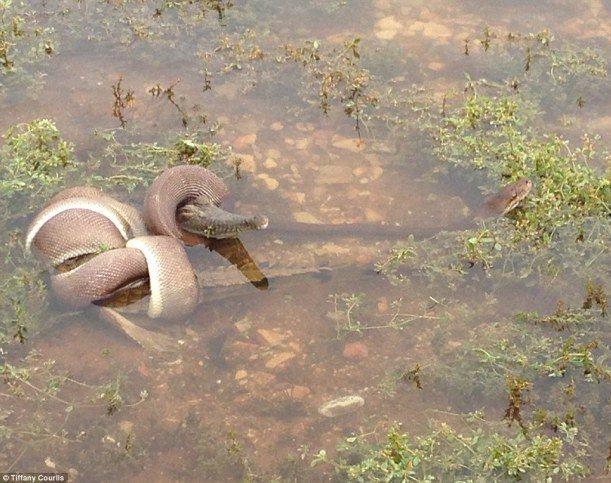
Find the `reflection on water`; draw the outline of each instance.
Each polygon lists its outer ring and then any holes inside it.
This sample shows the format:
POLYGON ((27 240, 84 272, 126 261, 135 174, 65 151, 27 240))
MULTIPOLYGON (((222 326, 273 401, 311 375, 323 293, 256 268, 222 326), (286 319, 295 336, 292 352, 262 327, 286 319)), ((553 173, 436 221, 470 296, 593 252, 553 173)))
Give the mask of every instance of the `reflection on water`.
MULTIPOLYGON (((3 72, 0 77, 0 132, 14 124, 40 118, 54 119, 64 138, 75 143, 78 157, 94 165, 102 177, 111 172, 104 134, 121 127, 117 139, 165 145, 169 133, 202 131, 241 159, 237 166, 229 159, 225 167, 235 209, 244 214, 264 212, 270 217, 270 231, 246 233, 238 240, 220 240, 188 248, 203 289, 198 313, 187 320, 149 325, 178 341, 178 351, 167 356, 148 353, 92 314, 63 314, 61 307, 51 307, 46 315, 55 322, 22 345, 9 344, 9 360, 15 364, 28 353, 38 368, 26 393, 17 398, 0 389, 0 423, 24 422, 0 456, 1 470, 68 470, 80 480, 127 479, 166 481, 205 477, 216 480, 251 477, 295 479, 331 477, 308 463, 321 448, 331 453, 337 442, 349 434, 370 432, 392 420, 402 422, 414 435, 425 431, 427 418, 450 419, 454 413, 484 409, 500 421, 507 401, 504 387, 492 394, 461 391, 426 372, 435 361, 452 365, 451 355, 469 346, 472 332, 518 312, 552 313, 561 294, 554 286, 498 278, 473 269, 462 284, 412 273, 399 285, 373 270, 376 263, 395 245, 398 226, 422 239, 464 227, 482 193, 483 177, 464 176, 437 162, 422 131, 388 120, 418 107, 383 104, 382 96, 423 84, 434 93, 436 110, 445 107, 444 91, 462 91, 466 74, 501 84, 511 68, 520 74, 524 59, 502 51, 495 57, 482 55, 482 33, 486 26, 499 31, 534 32, 550 29, 556 36, 608 50, 609 11, 604 2, 490 2, 359 0, 352 2, 205 1, 179 9, 131 2, 50 2, 32 7, 38 20, 53 29, 53 52, 14 74, 28 80, 19 85, 3 72), (289 231, 294 223, 387 227, 380 234, 289 231), (359 115, 367 96, 357 92, 368 83, 375 83, 385 124, 359 115), (318 408, 342 396, 360 396, 365 402, 336 418, 323 417, 318 408), (322 51, 299 49, 299 62, 286 62, 285 53, 315 39, 336 56, 326 65, 315 59, 322 51), (52 359, 63 389, 56 393, 45 362, 52 359), (325 90, 346 81, 340 72, 349 72, 347 88, 336 99, 325 90), (360 37, 359 56, 347 55, 343 43, 360 37), (364 80, 353 63, 356 57, 376 78, 364 80), (411 383, 416 365, 423 366, 422 389, 411 383), (301 66, 302 57, 312 54, 314 67, 301 66), (322 99, 332 106, 327 115, 320 108, 322 99)), ((608 100, 596 90, 582 91, 585 101, 560 112, 555 98, 534 94, 532 109, 545 112, 551 126, 573 140, 585 129, 609 135, 608 100)), ((139 206, 144 195, 142 186, 127 194, 128 179, 113 194, 139 206)), ((592 467, 599 469, 603 435, 593 446, 592 467)), ((605 403, 600 399, 591 416, 603 422, 605 403)), ((133 161, 129 154, 117 161, 119 167, 133 161)))

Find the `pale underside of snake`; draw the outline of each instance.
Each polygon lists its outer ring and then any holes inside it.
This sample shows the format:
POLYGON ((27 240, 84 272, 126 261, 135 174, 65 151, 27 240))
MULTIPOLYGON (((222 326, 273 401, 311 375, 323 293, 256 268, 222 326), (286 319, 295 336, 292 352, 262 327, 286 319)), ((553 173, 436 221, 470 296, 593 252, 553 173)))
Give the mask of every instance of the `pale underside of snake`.
MULTIPOLYGON (((236 237, 243 231, 267 228, 268 220, 263 216, 245 216, 229 213, 218 207, 228 191, 224 183, 210 171, 198 166, 177 166, 162 173, 151 185, 145 197, 142 216, 135 208, 120 202, 91 187, 77 187, 64 190, 51 199, 31 223, 26 236, 26 249, 34 247, 38 256, 60 270, 51 276, 51 287, 58 298, 68 306, 82 308, 102 304, 106 305, 109 300, 120 300, 119 304, 128 303, 149 293, 147 312, 150 318, 182 318, 193 312, 198 301, 199 284, 183 246, 185 242, 192 244, 189 232, 202 236, 198 241, 207 240, 215 244, 213 249, 232 263, 256 286, 266 288, 267 280, 236 237)), ((174 345, 169 338, 137 326, 111 308, 99 307, 99 315, 120 328, 142 346, 154 350, 171 349, 174 345)), ((275 227, 314 235, 368 233, 376 236, 406 236, 405 228, 361 225, 317 225, 290 223, 288 227, 275 227)), ((529 193, 532 183, 522 178, 486 200, 478 216, 504 215, 513 208, 529 193)))
MULTIPOLYGON (((176 211, 183 205, 196 201, 201 207, 210 206, 210 213, 203 222, 206 226, 208 236, 220 238, 234 237, 243 230, 266 228, 268 218, 261 216, 241 216, 226 212, 218 206, 228 191, 223 181, 207 169, 196 166, 176 166, 165 171, 152 183, 145 197, 142 216, 135 208, 118 201, 91 187, 73 187, 60 192, 48 202, 32 221, 27 231, 25 244, 27 250, 34 249, 37 256, 59 270, 51 276, 50 285, 57 298, 72 308, 85 308, 138 281, 147 280, 150 292, 147 313, 150 318, 182 318, 193 312, 198 301, 199 284, 183 246, 187 234, 181 230, 176 219, 176 211)), ((119 325, 130 335, 142 344, 138 337, 147 331, 132 325, 113 310, 100 308, 101 315, 119 325)))

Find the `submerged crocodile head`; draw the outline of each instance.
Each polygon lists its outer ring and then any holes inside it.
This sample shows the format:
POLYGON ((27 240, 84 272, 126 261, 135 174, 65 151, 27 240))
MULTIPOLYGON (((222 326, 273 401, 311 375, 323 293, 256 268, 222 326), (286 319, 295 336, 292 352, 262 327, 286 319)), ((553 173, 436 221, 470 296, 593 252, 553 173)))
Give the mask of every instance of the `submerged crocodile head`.
POLYGON ((181 228, 189 232, 209 238, 219 239, 234 238, 238 236, 241 232, 253 230, 259 230, 267 228, 268 224, 268 218, 262 215, 244 216, 228 212, 217 206, 206 202, 196 200, 178 209, 177 215, 181 228))
POLYGON ((520 178, 517 181, 506 186, 496 193, 486 198, 481 208, 480 214, 487 217, 492 216, 503 216, 515 209, 520 203, 531 191, 533 184, 528 178, 520 178))

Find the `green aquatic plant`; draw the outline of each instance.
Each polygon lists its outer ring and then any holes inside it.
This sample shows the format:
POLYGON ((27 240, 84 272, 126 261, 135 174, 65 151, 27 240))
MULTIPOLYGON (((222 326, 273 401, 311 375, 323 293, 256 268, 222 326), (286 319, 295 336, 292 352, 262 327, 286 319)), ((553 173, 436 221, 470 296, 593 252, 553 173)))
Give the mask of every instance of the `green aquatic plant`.
POLYGON ((536 186, 515 218, 516 235, 520 238, 548 244, 558 230, 567 225, 582 226, 591 218, 607 218, 611 198, 611 181, 594 166, 602 164, 609 154, 597 151, 595 143, 589 136, 584 135, 582 146, 574 148, 565 140, 554 134, 539 135, 533 129, 528 127, 524 104, 516 97, 493 97, 482 95, 469 95, 465 102, 443 120, 436 134, 438 145, 436 152, 440 159, 459 166, 484 169, 490 178, 514 180, 523 177, 530 178, 536 186))
POLYGON ((527 72, 531 71, 534 64, 538 65, 549 77, 555 84, 564 84, 570 79, 588 77, 601 78, 607 75, 605 58, 602 53, 591 47, 582 47, 566 42, 559 42, 551 32, 547 29, 537 32, 502 32, 485 27, 480 40, 483 49, 488 55, 499 54, 499 51, 521 49, 523 53, 523 70, 527 72))
MULTIPOLYGON (((611 381, 611 369, 608 364, 608 322, 596 306, 589 308, 571 308, 561 301, 556 311, 548 315, 540 315, 536 312, 522 313, 472 329, 460 344, 454 344, 451 338, 436 338, 435 345, 440 358, 428 367, 427 389, 453 395, 451 405, 468 410, 474 404, 498 407, 500 400, 506 408, 503 417, 510 426, 514 422, 528 440, 552 430, 555 434, 567 433, 563 439, 572 438, 571 444, 591 460, 599 458, 606 449, 606 436, 596 423, 604 407, 608 386, 611 381)), ((481 318, 477 311, 469 310, 469 318, 481 318)))
POLYGON ((3 210, 7 209, 6 203, 14 204, 17 199, 25 200, 27 207, 31 207, 33 200, 39 202, 60 186, 68 172, 75 170, 77 163, 73 157, 74 145, 62 139, 58 130, 52 120, 40 119, 29 123, 19 124, 9 127, 2 137, 2 145, 0 149, 0 191, 2 195, 3 210))
POLYGON ((231 155, 230 151, 222 149, 220 145, 206 140, 210 133, 192 132, 172 136, 166 144, 124 141, 117 130, 97 133, 105 143, 102 159, 92 160, 92 172, 89 177, 95 184, 108 188, 118 185, 130 191, 140 186, 146 186, 167 167, 179 164, 193 164, 205 167, 214 167, 218 172, 222 172, 222 168, 226 167, 225 162, 231 155), (112 172, 105 176, 100 175, 95 172, 95 167, 103 161, 112 168, 112 172))
POLYGON ((524 479, 531 481, 552 481, 555 477, 568 481, 573 478, 587 475, 589 471, 584 462, 584 450, 578 445, 572 445, 570 439, 557 436, 548 436, 542 432, 526 437, 521 431, 507 430, 499 424, 485 421, 480 414, 469 414, 455 427, 445 422, 431 420, 429 432, 420 436, 413 436, 406 432, 397 424, 391 426, 381 443, 369 443, 366 435, 349 437, 337 447, 337 457, 323 459, 322 464, 331 464, 340 479, 347 479, 351 481, 380 481, 391 482, 414 481, 514 481, 524 479))
POLYGON ((0 342, 15 340, 22 342, 39 327, 41 316, 48 307, 44 272, 32 257, 24 256, 22 228, 15 228, 14 223, 21 220, 64 185, 67 175, 75 172, 78 165, 73 156, 74 146, 63 139, 52 121, 42 119, 9 127, 3 136, 0 148, 0 209, 2 213, 0 254, 3 274, 0 278, 0 342))
POLYGON ((37 20, 34 11, 30 11, 24 2, 9 0, 0 0, 0 66, 4 72, 13 70, 15 66, 29 62, 38 56, 46 54, 51 55, 54 51, 51 40, 52 29, 36 27, 37 20))
POLYGON ((519 312, 509 319, 472 332, 469 338, 458 349, 444 350, 443 367, 453 368, 450 373, 438 372, 438 377, 454 380, 458 388, 464 388, 469 393, 495 393, 506 377, 526 381, 544 380, 549 382, 556 378, 560 379, 569 376, 585 384, 611 382, 611 370, 607 365, 605 355, 608 349, 603 342, 607 321, 592 309, 569 309, 562 302, 554 314, 542 316, 535 312, 527 313, 519 312), (464 376, 470 373, 467 385, 464 376))
POLYGON ((327 317, 336 323, 335 327, 338 338, 350 333, 356 333, 361 334, 366 331, 386 329, 403 330, 417 320, 430 320, 439 318, 425 312, 418 314, 404 312, 402 299, 393 300, 389 305, 390 310, 386 313, 380 314, 374 314, 368 304, 364 293, 342 294, 336 294, 329 295, 329 300, 332 305, 332 310, 327 313, 327 317))
POLYGON ((40 64, 47 58, 55 54, 57 50, 57 39, 53 28, 48 25, 47 19, 42 16, 37 15, 35 10, 26 2, 19 0, 0 0, 0 99, 7 98, 21 92, 27 92, 28 96, 36 95, 43 84, 43 75, 39 70, 40 64))
POLYGON ((359 48, 361 38, 355 38, 345 42, 341 48, 329 50, 324 48, 318 40, 307 40, 298 47, 287 43, 284 47, 284 62, 291 61, 301 64, 309 75, 308 87, 316 91, 319 99, 321 109, 327 115, 333 102, 339 102, 343 107, 344 113, 355 121, 355 128, 360 137, 362 127, 370 117, 371 111, 378 103, 378 95, 372 88, 372 77, 369 71, 362 66, 359 48))

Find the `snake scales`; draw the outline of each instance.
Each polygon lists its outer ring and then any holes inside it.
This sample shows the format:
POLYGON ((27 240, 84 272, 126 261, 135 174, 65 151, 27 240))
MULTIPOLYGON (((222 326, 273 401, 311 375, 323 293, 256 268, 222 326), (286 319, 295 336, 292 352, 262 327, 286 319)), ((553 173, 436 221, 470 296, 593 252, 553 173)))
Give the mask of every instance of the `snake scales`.
POLYGON ((135 281, 148 277, 150 283, 149 318, 172 318, 183 317, 193 312, 198 300, 198 282, 183 246, 186 234, 180 229, 176 219, 176 209, 190 202, 196 202, 203 207, 208 205, 214 209, 206 220, 201 220, 210 236, 231 237, 244 230, 266 228, 267 218, 260 216, 246 217, 225 212, 217 206, 229 192, 223 181, 204 167, 185 165, 167 169, 151 185, 146 194, 142 215, 134 208, 118 201, 91 187, 75 187, 64 190, 51 199, 35 217, 28 228, 26 236, 26 250, 33 248, 38 257, 54 266, 70 269, 51 275, 51 288, 58 298, 70 307, 81 308, 106 298, 119 289, 135 281), (70 263, 75 260, 81 263, 70 263))

